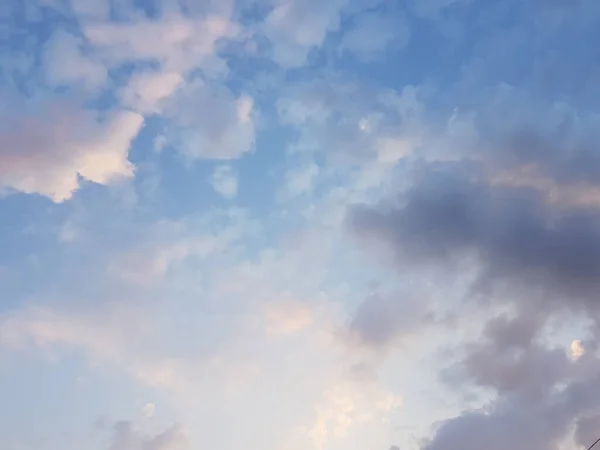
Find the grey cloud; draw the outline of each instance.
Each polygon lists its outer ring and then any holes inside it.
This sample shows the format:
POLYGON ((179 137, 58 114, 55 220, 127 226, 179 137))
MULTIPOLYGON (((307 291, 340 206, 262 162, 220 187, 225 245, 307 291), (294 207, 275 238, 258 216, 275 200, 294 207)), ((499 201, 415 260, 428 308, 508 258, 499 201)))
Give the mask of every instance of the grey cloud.
POLYGON ((109 450, 186 450, 190 448, 188 440, 181 426, 175 425, 169 428, 165 431, 154 436, 144 436, 138 433, 134 428, 132 422, 117 422, 113 427, 113 433, 111 445, 109 450))
POLYGON ((508 320, 504 317, 490 319, 483 334, 484 341, 468 347, 469 351, 462 362, 467 377, 471 379, 480 386, 492 388, 497 392, 509 396, 517 396, 520 402, 529 399, 539 399, 550 394, 553 387, 568 374, 568 359, 563 349, 548 349, 536 343, 534 339, 543 322, 533 323, 529 315, 522 313, 514 319, 508 320))
MULTIPOLYGON (((423 443, 422 450, 556 450, 574 428, 576 445, 588 446, 597 438, 599 362, 592 350, 575 362, 561 349, 548 345, 548 321, 582 313, 597 328, 600 285, 600 209, 597 197, 600 177, 597 74, 599 66, 596 49, 580 45, 598 40, 598 3, 586 0, 573 2, 545 1, 522 2, 509 0, 505 2, 459 2, 447 1, 413 2, 412 13, 438 20, 443 27, 455 20, 465 38, 452 51, 468 51, 469 59, 443 71, 445 76, 456 70, 457 83, 442 80, 441 108, 458 109, 458 119, 471 120, 472 130, 459 138, 442 133, 438 148, 423 151, 452 156, 455 162, 410 162, 412 171, 397 187, 410 185, 395 197, 377 204, 351 207, 347 225, 365 244, 373 241, 394 254, 393 265, 403 275, 408 269, 465 279, 464 269, 476 271, 476 281, 455 313, 469 318, 474 309, 483 315, 501 307, 512 315, 493 317, 485 324, 483 334, 460 346, 460 360, 444 372, 456 390, 475 384, 492 398, 480 409, 463 411, 455 417, 439 422, 431 439, 423 443), (478 18, 470 23, 463 21, 466 9, 486 3, 486 7, 469 12, 478 18), (564 190, 572 190, 568 201, 556 202, 556 196, 564 190), (508 172, 511 176, 498 182, 508 172)), ((373 306, 359 310, 351 325, 375 346, 387 342, 395 326, 402 327, 402 312, 373 306)), ((447 291, 435 277, 431 279, 439 288, 442 302, 447 291)))
POLYGON ((401 337, 409 334, 422 327, 428 319, 424 304, 409 298, 372 294, 367 297, 358 307, 347 329, 350 339, 357 343, 373 349, 383 348, 392 344, 401 337))
POLYGON ((500 450, 511 448, 517 450, 553 450, 558 448, 573 423, 577 424, 576 440, 580 445, 591 444, 594 432, 590 428, 594 421, 598 403, 597 389, 593 387, 598 378, 598 359, 594 356, 590 358, 588 367, 569 361, 563 350, 550 348, 537 341, 537 337, 542 331, 544 321, 535 310, 522 310, 512 319, 504 317, 492 318, 486 325, 484 333, 485 339, 468 347, 466 356, 459 364, 467 378, 484 387, 492 388, 497 396, 481 410, 470 410, 440 423, 434 437, 422 446, 427 450, 473 450, 481 448, 500 450))
POLYGON ((456 270, 460 262, 466 258, 475 258, 480 265, 480 282, 488 287, 497 282, 517 283, 520 287, 539 288, 570 303, 584 299, 590 304, 595 303, 595 291, 599 287, 600 263, 600 211, 592 209, 554 210, 542 201, 540 194, 531 189, 490 186, 470 175, 468 167, 446 165, 429 168, 406 195, 390 205, 356 207, 350 214, 350 226, 358 235, 382 241, 394 250, 399 267, 416 264, 431 265, 456 270))
MULTIPOLYGON (((458 150, 459 156, 455 161, 413 162, 410 178, 401 181, 409 187, 393 198, 374 205, 363 205, 350 208, 348 226, 364 243, 376 242, 393 254, 392 262, 399 273, 414 269, 436 274, 463 276, 465 267, 476 272, 476 281, 456 313, 468 316, 476 308, 479 312, 491 310, 490 305, 509 309, 513 315, 493 317, 487 322, 479 339, 460 346, 462 359, 441 374, 460 392, 461 387, 476 385, 494 398, 481 409, 464 411, 455 417, 439 422, 432 438, 422 444, 422 450, 473 450, 483 448, 490 450, 556 450, 575 426, 575 441, 580 445, 591 444, 600 402, 594 384, 598 382, 599 364, 596 356, 587 354, 577 362, 571 361, 564 350, 546 345, 548 321, 570 313, 582 313, 597 324, 600 281, 600 208, 594 204, 569 203, 558 206, 548 201, 548 185, 497 183, 491 179, 499 172, 533 166, 555 186, 591 186, 599 184, 594 117, 559 105, 547 104, 546 110, 527 96, 519 100, 524 91, 509 88, 495 94, 494 101, 479 110, 474 122, 477 138, 458 150)), ((364 314, 363 324, 385 336, 390 324, 402 318, 364 314)))
MULTIPOLYGON (((423 450, 472 450, 483 448, 494 450, 554 450, 565 437, 574 421, 580 420, 580 441, 587 439, 590 433, 585 417, 597 409, 598 399, 592 386, 598 372, 597 361, 586 367, 571 362, 563 349, 548 348, 543 342, 543 330, 554 311, 583 305, 587 312, 595 313, 600 271, 600 211, 593 208, 556 209, 545 203, 539 192, 529 189, 488 185, 476 162, 463 162, 426 164, 417 169, 412 187, 403 195, 385 204, 355 208, 348 217, 351 228, 362 238, 378 240, 393 250, 399 271, 416 266, 456 271, 458 277, 463 260, 475 260, 479 273, 476 295, 487 303, 492 298, 503 304, 513 302, 514 317, 503 316, 490 318, 479 341, 465 345, 463 359, 453 369, 462 383, 472 383, 495 394, 495 399, 481 410, 467 410, 458 416, 441 422, 432 439, 423 445, 423 450), (508 287, 508 296, 489 296, 490 289, 500 285, 508 287), (541 290, 542 297, 534 295, 541 290)), ((384 330, 393 317, 380 322, 384 330)), ((463 304, 463 313, 469 313, 470 304, 463 304)))
POLYGON ((444 422, 431 442, 423 447, 427 450, 472 450, 484 448, 488 450, 505 450, 509 448, 516 450, 554 450, 567 429, 567 425, 555 411, 547 405, 525 408, 516 408, 511 405, 497 405, 492 413, 482 412, 468 412, 456 418, 444 422))
POLYGON ((495 169, 533 166, 558 183, 588 183, 597 185, 600 181, 600 154, 598 150, 600 117, 594 112, 583 109, 579 110, 565 102, 540 99, 523 89, 502 84, 489 89, 478 100, 482 103, 477 108, 473 125, 478 135, 474 142, 468 145, 472 148, 464 154, 474 158, 485 158, 495 169))

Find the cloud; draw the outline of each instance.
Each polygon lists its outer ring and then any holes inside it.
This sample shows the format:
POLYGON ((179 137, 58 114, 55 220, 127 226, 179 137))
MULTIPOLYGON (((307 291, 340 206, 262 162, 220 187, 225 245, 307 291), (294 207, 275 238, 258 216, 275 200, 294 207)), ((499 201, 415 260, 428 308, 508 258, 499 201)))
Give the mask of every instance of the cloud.
POLYGON ((347 381, 341 381, 333 386, 324 393, 321 401, 317 408, 316 420, 308 431, 308 435, 319 448, 323 448, 330 440, 346 436, 351 428, 357 424, 380 420, 402 405, 402 399, 392 392, 382 389, 376 385, 372 385, 347 381))
POLYGON ((126 86, 121 89, 119 95, 122 105, 130 108, 142 114, 155 114, 161 112, 161 107, 165 100, 171 95, 183 84, 184 80, 180 74, 176 72, 157 72, 146 71, 134 73, 131 77, 126 86))
POLYGON ((57 29, 51 36, 44 46, 43 59, 45 77, 48 84, 55 87, 67 87, 80 86, 84 89, 94 92, 104 87, 108 79, 108 71, 104 65, 84 54, 84 40, 62 29, 57 29))
POLYGON ((340 43, 339 52, 348 52, 352 54, 359 60, 365 62, 382 59, 385 55, 386 50, 393 46, 395 51, 402 49, 408 45, 410 38, 410 29, 407 20, 396 12, 393 17, 388 17, 382 13, 378 12, 367 12, 356 17, 352 28, 345 32, 340 43))
POLYGON ((229 160, 238 158, 254 149, 255 141, 255 125, 252 113, 253 107, 253 98, 246 96, 235 96, 227 87, 198 80, 188 84, 166 102, 163 113, 165 117, 170 118, 170 125, 167 137, 182 154, 191 159, 208 159, 229 160))
POLYGON ((348 344, 362 346, 377 350, 385 349, 396 342, 399 338, 407 336, 416 331, 421 330, 426 323, 426 315, 425 302, 419 302, 398 296, 384 295, 375 293, 368 296, 358 307, 354 313, 350 322, 344 332, 344 337, 348 344))
POLYGON ((229 166, 222 165, 217 167, 216 167, 209 179, 210 184, 217 193, 226 199, 232 199, 237 196, 238 188, 238 181, 236 172, 229 166))
POLYGON ((143 408, 144 417, 145 415, 147 418, 151 418, 154 417, 156 410, 156 405, 153 403, 146 403, 143 408))
MULTIPOLYGON (((482 97, 487 100, 470 111, 453 115, 452 124, 441 132, 442 153, 428 135, 419 142, 419 152, 414 152, 403 178, 383 200, 350 208, 347 223, 358 239, 403 277, 419 274, 415 282, 427 285, 429 280, 436 280, 435 296, 466 322, 476 317, 484 324, 481 335, 471 341, 450 344, 458 361, 441 372, 452 389, 461 392, 476 388, 481 401, 436 424, 431 437, 421 444, 423 450, 452 449, 557 449, 568 440, 571 427, 581 422, 581 446, 590 436, 586 420, 595 423, 596 402, 590 386, 597 380, 597 357, 585 352, 577 341, 557 348, 552 324, 568 315, 581 327, 587 319, 596 324, 598 311, 597 297, 600 262, 600 210, 594 198, 597 182, 593 168, 586 168, 596 157, 592 149, 595 116, 563 104, 538 103, 519 89, 503 86, 490 88, 482 97), (460 286, 466 286, 458 301, 453 299, 460 286)), ((404 326, 404 311, 388 300, 372 299, 359 308, 348 329, 376 348, 385 347, 404 326)))
POLYGON ((100 184, 107 184, 120 178, 133 176, 134 170, 133 164, 128 161, 128 154, 131 143, 143 125, 143 119, 140 115, 126 111, 117 111, 102 118, 92 111, 75 108, 69 105, 57 104, 46 106, 41 113, 9 117, 0 131, 0 186, 22 192, 39 194, 47 197, 56 202, 67 201, 80 186, 80 178, 100 184))
POLYGON ((405 86, 401 91, 387 90, 382 91, 372 89, 368 84, 359 85, 334 77, 314 83, 291 83, 283 95, 277 100, 277 112, 281 122, 296 128, 300 138, 289 147, 291 152, 315 153, 322 151, 326 159, 335 158, 338 165, 340 162, 365 168, 369 163, 378 162, 381 168, 392 165, 405 156, 409 156, 420 143, 420 134, 424 132, 421 115, 423 107, 421 90, 413 86, 405 86))
POLYGON ((154 436, 146 436, 141 434, 135 430, 131 422, 117 422, 113 427, 113 433, 111 443, 109 450, 186 450, 190 448, 190 444, 185 431, 180 425, 174 425, 163 432, 154 436))
MULTIPOLYGON (((490 319, 485 325, 483 338, 467 346, 464 358, 459 363, 465 377, 479 386, 492 389, 492 400, 480 409, 468 410, 455 417, 445 420, 438 424, 434 436, 421 447, 428 450, 443 449, 474 449, 484 447, 494 449, 514 448, 519 450, 532 449, 536 450, 561 448, 573 423, 578 422, 585 426, 583 418, 592 416, 597 406, 597 399, 591 387, 597 382, 598 359, 589 360, 586 367, 570 360, 564 350, 545 345, 543 341, 543 328, 547 318, 543 312, 522 308, 512 317, 502 316, 490 319)), ((594 441, 584 442, 579 439, 578 444, 589 445, 594 441)))
POLYGON ((286 173, 287 185, 287 189, 290 195, 295 196, 311 192, 312 191, 316 180, 320 173, 320 169, 318 165, 314 163, 310 163, 303 167, 298 167, 291 170, 286 173))
POLYGON ((106 20, 110 18, 111 8, 111 4, 109 0, 71 0, 71 7, 76 15, 86 20, 106 20))
POLYGON ((118 66, 133 61, 158 63, 164 71, 182 74, 199 67, 209 71, 223 71, 223 65, 215 56, 215 43, 222 38, 234 37, 238 32, 237 27, 226 18, 216 16, 203 19, 192 19, 181 16, 175 16, 158 21, 143 19, 121 23, 95 23, 84 26, 83 31, 85 36, 94 47, 96 54, 110 66, 118 66))
MULTIPOLYGON (((488 35, 470 34, 465 46, 473 46, 476 54, 470 62, 457 61, 462 78, 456 85, 440 80, 436 98, 450 109, 457 107, 450 121, 444 123, 439 110, 422 112, 427 121, 427 133, 418 133, 408 157, 404 156, 388 195, 351 207, 347 223, 362 245, 396 273, 396 281, 428 286, 441 307, 450 309, 461 326, 447 330, 448 343, 438 343, 452 362, 436 359, 434 366, 457 400, 457 411, 433 425, 430 436, 418 446, 424 450, 519 449, 550 450, 579 445, 585 448, 595 441, 592 430, 598 425, 597 398, 592 387, 597 382, 598 364, 595 339, 570 340, 597 328, 600 255, 600 240, 596 138, 598 118, 585 75, 576 75, 574 69, 586 58, 567 50, 573 36, 587 36, 596 20, 583 21, 583 3, 565 5, 532 4, 515 14, 513 7, 500 8, 483 21, 496 28, 488 35), (536 29, 553 51, 539 55, 536 49, 520 47, 530 36, 528 28, 540 14, 550 21, 536 29), (498 16, 507 11, 520 18, 509 25, 498 23, 498 16), (540 58, 530 65, 532 53, 540 58)), ((379 298, 348 326, 365 341, 381 347, 395 340, 397 330, 405 327, 402 310, 397 311, 379 298)), ((412 13, 448 24, 470 8, 467 2, 415 2, 412 13)))
POLYGON ((473 259, 477 267, 480 284, 491 286, 499 282, 530 291, 540 289, 551 299, 557 300, 564 305, 575 307, 582 302, 594 308, 598 273, 600 266, 600 231, 597 226, 599 210, 577 208, 556 210, 548 206, 537 192, 521 188, 490 186, 476 177, 476 167, 450 165, 428 167, 409 190, 395 201, 375 207, 357 207, 350 216, 350 225, 358 234, 384 243, 395 252, 399 268, 417 264, 434 266, 444 270, 458 270, 462 263, 473 259))
POLYGON ((346 0, 335 0, 324 2, 312 0, 308 1, 290 0, 276 0, 271 11, 265 19, 262 30, 273 46, 273 58, 275 62, 284 67, 289 68, 304 65, 311 50, 320 46, 329 32, 337 30, 340 23, 340 10, 346 4, 346 0))
POLYGON ((158 390, 167 395, 172 404, 180 405, 196 401, 217 385, 221 394, 251 376, 251 371, 246 362, 234 361, 219 355, 197 353, 194 357, 176 357, 159 349, 164 349, 164 340, 169 337, 156 314, 148 314, 149 305, 112 302, 108 307, 91 309, 82 312, 66 309, 43 307, 24 308, 12 314, 4 314, 0 319, 0 345, 5 349, 16 351, 35 350, 45 357, 65 357, 71 354, 83 355, 91 367, 105 366, 124 374, 142 386, 158 390))
POLYGON ((79 314, 40 307, 31 308, 22 310, 12 315, 4 315, 0 324, 0 341, 3 346, 15 349, 21 349, 31 346, 49 350, 55 348, 70 349, 70 347, 83 350, 96 361, 112 361, 121 358, 126 342, 132 345, 135 339, 143 337, 149 329, 148 324, 142 320, 135 321, 137 325, 133 328, 123 325, 133 317, 134 311, 120 305, 115 305, 103 311, 97 311, 93 314, 79 314))
POLYGON ((143 238, 122 249, 114 256, 108 268, 108 273, 117 278, 138 286, 152 286, 163 281, 172 266, 193 258, 200 260, 205 260, 210 257, 216 257, 219 253, 227 251, 230 247, 241 240, 246 233, 252 231, 252 225, 240 211, 231 210, 201 218, 196 220, 191 219, 179 221, 163 221, 143 231, 137 230, 143 238), (217 231, 211 228, 218 225, 217 231))
MULTIPOLYGON (((580 42, 594 42, 598 8, 592 0, 564 2, 483 2, 428 0, 403 2, 400 12, 376 0, 144 1, 45 0, 10 6, 19 16, 6 42, 42 64, 2 63, 3 88, 27 92, 28 115, 13 110, 0 127, 0 185, 3 192, 32 192, 62 203, 89 182, 108 184, 137 175, 126 187, 138 200, 124 208, 120 190, 91 189, 64 204, 33 211, 24 195, 3 202, 3 261, 21 291, 3 296, 38 306, 13 307, 0 315, 0 347, 66 357, 67 366, 53 365, 51 392, 81 387, 65 381, 79 369, 96 389, 81 391, 91 406, 151 415, 160 404, 160 416, 143 424, 192 418, 199 447, 285 449, 389 447, 390 432, 401 448, 555 450, 573 433, 573 444, 589 444, 599 423, 597 354, 600 198, 595 47, 580 42), (348 225, 360 244, 376 243, 374 261, 357 252, 339 224, 349 208, 348 225), (238 169, 270 175, 238 199, 238 169), (37 112, 37 99, 66 94, 86 108, 59 105, 37 112), (210 191, 250 209, 203 214, 224 202, 210 191), (427 439, 405 427, 426 424, 441 418, 427 439), (151 116, 134 152, 129 150, 143 123, 142 116, 151 116), (201 208, 202 218, 179 220, 184 211, 201 208), (401 390, 407 389, 407 411, 398 411, 401 390), (219 423, 235 423, 235 433, 225 432, 219 423), (285 147, 283 155, 256 146, 285 147), (363 64, 380 60, 380 71, 363 64), (371 282, 383 287, 369 296, 371 282), (263 61, 265 47, 274 61, 263 61), (55 33, 39 48, 48 31, 55 33)), ((161 433, 138 431, 131 422, 115 425, 111 450, 180 450, 189 448, 186 431, 174 426, 161 433)), ((8 376, 27 383, 31 359, 6 351, 8 376)), ((55 430, 57 421, 78 436, 85 434, 62 407, 41 430, 55 430)), ((46 441, 22 447, 87 447, 95 443, 46 441)))
POLYGON ((573 340, 571 343, 570 347, 571 355, 572 359, 576 360, 584 356, 585 352, 585 348, 580 340, 573 340))
POLYGON ((314 320, 314 313, 308 306, 296 301, 288 299, 283 299, 267 305, 265 314, 267 321, 267 331, 273 335, 286 335, 296 333, 304 329, 312 324, 314 320))
POLYGON ((596 113, 583 109, 578 111, 571 103, 541 100, 525 91, 506 84, 501 84, 487 89, 480 99, 482 103, 477 109, 474 115, 473 125, 478 135, 473 142, 467 143, 466 156, 483 160, 494 171, 526 171, 560 187, 593 187, 597 184, 598 174, 596 167, 597 154, 594 149, 594 143, 598 138, 598 126, 600 119, 596 113))
POLYGON ((343 17, 357 14, 375 7, 379 4, 381 0, 333 0, 326 2, 320 2, 316 0, 303 1, 299 0, 268 0, 272 8, 259 28, 272 44, 272 57, 275 62, 284 68, 295 68, 306 64, 311 51, 318 49, 323 45, 330 33, 335 33, 339 31, 343 17))

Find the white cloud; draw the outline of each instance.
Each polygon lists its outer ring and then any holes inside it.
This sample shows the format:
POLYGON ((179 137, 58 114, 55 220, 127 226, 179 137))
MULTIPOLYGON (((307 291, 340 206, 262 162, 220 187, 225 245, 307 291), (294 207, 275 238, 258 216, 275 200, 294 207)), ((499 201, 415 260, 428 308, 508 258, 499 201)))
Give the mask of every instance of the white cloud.
POLYGON ((154 152, 158 153, 162 152, 165 147, 168 143, 168 139, 163 135, 158 135, 154 138, 153 143, 153 148, 154 152))
POLYGON ((340 10, 345 4, 346 0, 332 0, 328 1, 310 0, 278 0, 267 17, 263 26, 263 32, 271 41, 273 48, 273 59, 283 67, 297 67, 306 63, 308 55, 312 49, 319 47, 323 42, 329 32, 337 30, 340 22, 340 10))
POLYGON ((423 143, 423 138, 417 135, 401 135, 397 136, 387 136, 379 138, 376 145, 377 157, 378 162, 386 164, 393 164, 410 155, 423 143))
POLYGON ((107 64, 118 66, 123 63, 134 61, 145 61, 158 62, 164 71, 182 74, 199 66, 207 70, 221 72, 224 68, 222 62, 215 58, 215 44, 218 39, 237 36, 238 27, 225 18, 217 17, 210 17, 204 20, 194 20, 175 16, 161 21, 142 20, 126 23, 111 23, 91 24, 84 27, 84 34, 95 47, 99 54, 107 64))
POLYGON ((143 114, 159 113, 164 100, 170 96, 184 81, 180 74, 175 72, 155 72, 145 71, 136 73, 132 76, 125 87, 121 89, 119 96, 123 105, 131 108, 143 114))
POLYGON ((308 435, 314 442, 318 448, 326 448, 328 442, 332 439, 345 437, 351 428, 358 424, 385 419, 389 414, 402 405, 402 399, 393 393, 383 389, 375 384, 360 383, 347 380, 341 380, 325 392, 317 409, 316 420, 308 430, 308 435))
POLYGON ((36 193, 47 197, 56 202, 61 202, 70 198, 80 185, 79 177, 100 184, 107 184, 120 177, 132 177, 134 172, 134 166, 127 160, 130 145, 142 126, 143 118, 139 115, 131 112, 119 111, 101 120, 92 111, 75 109, 64 105, 53 105, 42 115, 26 115, 10 119, 0 132, 0 186, 27 193, 36 193))
POLYGON ((582 357, 585 353, 585 349, 581 341, 579 340, 574 340, 571 342, 570 349, 571 357, 573 360, 577 360, 582 357))
POLYGON ((275 335, 284 335, 296 333, 302 330, 313 323, 314 317, 312 309, 300 302, 289 298, 284 298, 268 304, 265 313, 267 321, 267 333, 275 335))
POLYGON ((82 39, 62 29, 57 29, 45 44, 43 55, 43 62, 46 80, 50 86, 79 86, 87 90, 96 91, 106 85, 108 73, 106 67, 101 63, 90 58, 84 54, 82 39))
MULTIPOLYGON (((343 183, 346 194, 339 198, 342 203, 362 201, 376 189, 382 193, 389 188, 394 167, 400 160, 427 146, 431 136, 422 118, 423 106, 421 89, 411 86, 405 86, 401 92, 389 90, 373 92, 366 86, 360 86, 335 79, 325 83, 320 83, 290 85, 285 95, 278 99, 277 107, 280 120, 297 128, 300 137, 291 144, 290 151, 296 153, 322 152, 325 158, 321 170, 324 187, 345 169, 353 180, 346 179, 343 183), (336 168, 328 164, 334 159, 336 168), (356 170, 355 174, 350 174, 352 169, 356 170)), ((300 190, 310 189, 311 169, 306 174, 298 167, 290 173, 297 176, 288 179, 300 190)), ((340 205, 342 214, 345 206, 340 205)), ((335 182, 340 184, 339 177, 335 182)))
POLYGON ((237 173, 229 166, 224 165, 216 167, 209 179, 210 184, 217 193, 227 199, 232 199, 236 197, 238 189, 237 173))
POLYGON ((255 139, 255 124, 251 113, 253 102, 251 98, 246 96, 235 97, 231 91, 224 86, 211 84, 198 80, 181 89, 165 104, 164 115, 172 119, 173 128, 168 136, 184 155, 192 159, 215 159, 226 160, 235 159, 254 149, 255 139))
POLYGON ((146 403, 143 408, 143 412, 145 417, 150 418, 154 417, 156 410, 156 405, 153 403, 146 403))

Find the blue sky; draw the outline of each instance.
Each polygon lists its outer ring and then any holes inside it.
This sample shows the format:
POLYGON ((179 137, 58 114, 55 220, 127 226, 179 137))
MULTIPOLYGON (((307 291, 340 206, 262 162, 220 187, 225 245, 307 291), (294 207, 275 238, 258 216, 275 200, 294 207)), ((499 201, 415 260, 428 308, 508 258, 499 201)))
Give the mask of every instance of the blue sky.
POLYGON ((0 13, 0 447, 9 450, 178 450, 247 448, 265 450, 439 450, 562 450, 584 447, 595 440, 600 420, 597 293, 600 289, 600 126, 600 3, 595 0, 101 0, 3 0, 0 13))

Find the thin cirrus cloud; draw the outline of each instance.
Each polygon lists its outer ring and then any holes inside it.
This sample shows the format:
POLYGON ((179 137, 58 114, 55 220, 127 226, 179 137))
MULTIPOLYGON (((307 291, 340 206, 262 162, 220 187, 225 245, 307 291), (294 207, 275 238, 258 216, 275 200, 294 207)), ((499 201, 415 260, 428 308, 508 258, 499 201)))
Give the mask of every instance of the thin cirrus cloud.
POLYGON ((587 42, 599 41, 600 10, 595 1, 557 2, 474 0, 409 1, 392 5, 380 0, 135 1, 35 0, 7 3, 0 14, 5 45, 0 52, 0 377, 2 449, 185 450, 196 448, 326 449, 479 449, 556 450, 589 446, 598 428, 598 298, 600 265, 597 56, 587 42))

